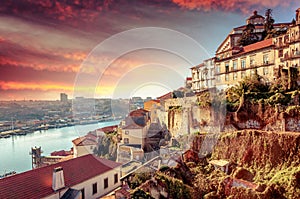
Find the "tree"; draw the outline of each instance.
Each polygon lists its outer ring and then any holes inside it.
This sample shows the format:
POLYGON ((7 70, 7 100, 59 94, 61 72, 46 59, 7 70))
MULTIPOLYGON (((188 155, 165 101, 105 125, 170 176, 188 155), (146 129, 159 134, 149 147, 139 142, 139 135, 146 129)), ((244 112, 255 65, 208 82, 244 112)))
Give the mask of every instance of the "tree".
POLYGON ((274 28, 274 26, 273 25, 275 21, 272 16, 272 9, 267 9, 265 13, 265 17, 264 30, 265 30, 267 34, 271 32, 274 28))
POLYGON ((253 24, 249 23, 243 31, 242 33, 242 37, 238 40, 238 44, 241 46, 244 46, 249 45, 258 41, 259 41, 259 39, 255 32, 254 34, 255 26, 253 24))

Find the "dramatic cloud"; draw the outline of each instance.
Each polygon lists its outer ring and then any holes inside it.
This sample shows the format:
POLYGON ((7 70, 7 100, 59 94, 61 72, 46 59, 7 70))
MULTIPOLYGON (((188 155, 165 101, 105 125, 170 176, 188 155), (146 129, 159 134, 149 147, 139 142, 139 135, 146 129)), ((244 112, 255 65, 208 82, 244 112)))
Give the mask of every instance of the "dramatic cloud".
POLYGON ((290 5, 295 2, 297 1, 293 0, 288 0, 284 1, 280 0, 262 0, 264 1, 258 0, 206 0, 171 0, 175 3, 184 8, 190 9, 193 10, 214 11, 218 10, 223 11, 235 11, 244 13, 248 13, 253 11, 253 9, 257 9, 262 7, 267 8, 273 8, 278 6, 282 6, 286 7, 290 5))
POLYGON ((45 83, 37 82, 8 82, 0 81, 0 86, 1 90, 28 90, 26 89, 33 90, 40 90, 44 91, 53 90, 61 91, 62 90, 67 91, 71 91, 73 90, 73 86, 62 84, 57 84, 54 82, 43 82, 45 83))
MULTIPOLYGON (((189 66, 161 53, 149 52, 142 53, 136 52, 117 59, 104 71, 98 67, 99 63, 110 62, 113 50, 123 46, 116 44, 109 49, 107 54, 93 57, 86 62, 90 67, 80 69, 80 67, 92 50, 103 41, 121 32, 140 27, 162 27, 178 31, 191 37, 200 44, 213 56, 216 48, 222 41, 233 27, 243 25, 248 14, 255 9, 261 13, 267 8, 274 8, 274 16, 279 12, 281 20, 290 21, 294 15, 294 11, 297 5, 290 6, 297 1, 287 0, 283 2, 276 0, 249 0, 159 0, 16 0, 8 0, 0 2, 0 100, 23 99, 23 95, 27 99, 56 99, 62 91, 66 92, 71 96, 77 73, 81 72, 85 74, 87 83, 83 90, 96 85, 89 85, 90 79, 100 75, 99 82, 96 93, 107 95, 117 88, 121 91, 128 89, 135 89, 146 79, 155 67, 159 68, 163 66, 164 74, 158 77, 169 82, 179 82, 168 70, 167 65, 171 68, 175 66, 182 69, 181 74, 186 77, 190 75, 189 66), (168 73, 168 78, 163 76, 168 73)), ((207 54, 199 52, 199 63, 204 59, 209 58, 207 54)), ((134 38, 129 38, 127 42, 140 43, 134 38)), ((191 49, 185 48, 186 53, 194 53, 191 49)), ((183 81, 180 80, 179 84, 183 85, 183 81)))

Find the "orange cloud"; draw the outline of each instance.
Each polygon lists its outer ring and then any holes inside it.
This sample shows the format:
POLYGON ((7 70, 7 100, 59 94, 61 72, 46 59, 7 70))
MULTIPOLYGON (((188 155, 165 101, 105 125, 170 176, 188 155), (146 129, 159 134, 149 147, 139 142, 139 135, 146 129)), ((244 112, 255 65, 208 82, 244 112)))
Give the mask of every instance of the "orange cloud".
POLYGON ((3 81, 0 81, 0 89, 3 90, 36 90, 47 91, 52 90, 67 91, 71 91, 73 90, 73 86, 72 85, 60 84, 56 84, 52 82, 43 82, 45 83, 37 82, 21 82, 11 81, 7 82, 3 81))
POLYGON ((290 0, 283 1, 279 0, 263 0, 265 1, 257 0, 242 0, 244 1, 238 0, 172 0, 172 3, 173 2, 180 6, 184 8, 187 8, 193 10, 195 9, 207 11, 217 10, 234 11, 240 11, 244 13, 248 13, 258 8, 263 7, 273 8, 279 6, 287 6, 291 5, 291 4, 296 1, 290 0))

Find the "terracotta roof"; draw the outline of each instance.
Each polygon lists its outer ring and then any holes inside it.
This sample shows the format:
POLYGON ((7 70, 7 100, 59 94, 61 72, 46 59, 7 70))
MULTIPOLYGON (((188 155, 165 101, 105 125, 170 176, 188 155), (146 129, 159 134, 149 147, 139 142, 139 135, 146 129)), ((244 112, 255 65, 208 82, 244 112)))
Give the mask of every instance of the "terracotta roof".
POLYGON ((172 92, 170 92, 162 96, 156 98, 159 100, 164 100, 172 98, 172 92))
POLYGON ((55 151, 50 154, 52 156, 67 156, 71 154, 71 151, 59 150, 61 151, 55 151))
POLYGON ((84 137, 80 137, 73 140, 71 141, 75 144, 73 145, 80 146, 93 145, 97 144, 96 140, 93 139, 87 136, 82 136, 84 137))
POLYGON ((31 198, 29 199, 42 198, 48 196, 54 193, 52 189, 52 177, 53 169, 60 166, 63 168, 64 174, 65 183, 65 187, 71 187, 108 171, 121 165, 121 164, 108 160, 96 157, 90 154, 85 156, 84 156, 47 166, 11 176, 6 178, 0 179, 0 198, 31 198))
POLYGON ((98 129, 96 130, 99 131, 103 131, 105 133, 109 133, 115 131, 118 127, 118 125, 112 125, 114 126, 109 126, 98 129))
POLYGON ((153 102, 160 103, 160 100, 158 100, 152 99, 154 100, 150 100, 143 103, 148 103, 153 102))
POLYGON ((243 47, 243 51, 242 52, 244 53, 249 52, 260 49, 268 47, 273 45, 272 40, 272 38, 265 40, 249 45, 243 47))
POLYGON ((200 63, 202 64, 199 64, 190 68, 191 69, 202 67, 204 66, 204 63, 200 63))
POLYGON ((129 114, 129 116, 134 117, 142 117, 146 115, 146 113, 150 112, 144 109, 136 109, 138 110, 131 111, 129 114))
POLYGON ((123 129, 141 129, 144 127, 140 125, 139 125, 134 122, 122 128, 123 129))

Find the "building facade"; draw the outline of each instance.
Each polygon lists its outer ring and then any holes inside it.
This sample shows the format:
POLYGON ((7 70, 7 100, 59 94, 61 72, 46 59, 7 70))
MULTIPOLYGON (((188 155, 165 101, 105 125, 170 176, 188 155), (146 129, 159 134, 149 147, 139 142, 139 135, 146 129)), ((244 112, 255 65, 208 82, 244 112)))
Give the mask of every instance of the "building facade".
MULTIPOLYGON (((260 16, 256 12, 246 20, 247 25, 235 28, 230 33, 217 49, 215 59, 215 74, 216 88, 219 90, 224 90, 228 87, 237 83, 245 77, 256 73, 264 78, 265 82, 271 82, 275 80, 279 77, 286 76, 288 81, 290 81, 292 67, 299 66, 299 61, 298 56, 299 52, 299 44, 297 44, 297 34, 299 27, 299 9, 298 9, 295 23, 282 23, 274 24, 274 30, 282 34, 278 37, 261 40, 264 33, 264 17, 260 16), (253 27, 250 32, 254 35, 255 40, 252 44, 241 46, 240 41, 249 27, 253 27)), ((294 85, 290 85, 291 88, 294 85)))
POLYGON ((215 77, 214 72, 215 74, 214 63, 214 58, 212 58, 205 60, 203 63, 198 65, 191 68, 192 76, 192 90, 195 92, 200 92, 200 91, 215 87, 215 77))
POLYGON ((91 155, 88 155, 36 169, 22 173, 6 178, 0 180, 0 198, 22 198, 41 199, 39 198, 52 199, 75 198, 81 199, 85 198, 94 199, 99 198, 107 194, 121 186, 121 181, 119 180, 121 176, 121 164, 91 155))
POLYGON ((275 56, 275 46, 271 38, 267 40, 262 41, 243 47, 241 47, 239 51, 230 56, 223 59, 218 59, 215 66, 216 74, 216 86, 218 90, 226 89, 228 87, 235 84, 247 76, 250 76, 257 73, 259 75, 263 77, 268 81, 274 81, 275 56))

